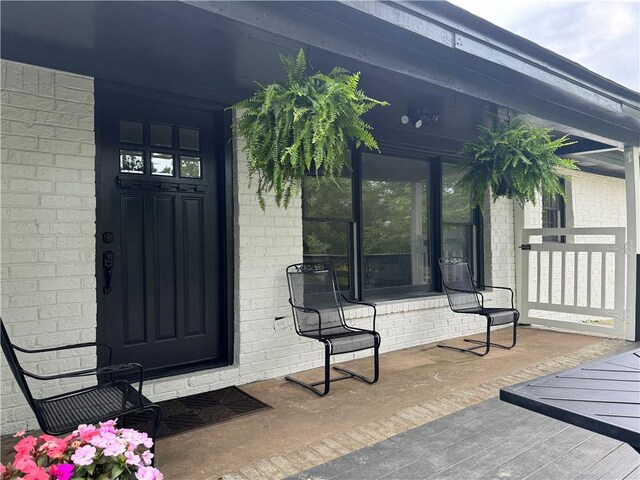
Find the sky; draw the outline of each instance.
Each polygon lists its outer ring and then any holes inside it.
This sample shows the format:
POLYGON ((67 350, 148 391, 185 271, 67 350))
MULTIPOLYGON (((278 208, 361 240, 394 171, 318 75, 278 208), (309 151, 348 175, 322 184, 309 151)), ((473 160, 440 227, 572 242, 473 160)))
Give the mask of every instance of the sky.
POLYGON ((567 58, 582 65, 588 69, 635 91, 640 91, 640 0, 619 1, 589 0, 509 0, 447 0, 452 3, 503 28, 528 39, 567 58))

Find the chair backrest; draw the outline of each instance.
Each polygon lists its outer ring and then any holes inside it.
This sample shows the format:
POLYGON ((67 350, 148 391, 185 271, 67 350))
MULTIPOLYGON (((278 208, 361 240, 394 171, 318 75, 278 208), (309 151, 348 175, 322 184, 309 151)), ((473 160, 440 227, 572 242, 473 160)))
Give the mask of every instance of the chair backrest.
POLYGON ((1 335, 1 346, 14 377, 31 408, 35 411, 35 406, 33 398, 21 366, 17 357, 14 347, 9 338, 2 319, 0 317, 1 335))
MULTIPOLYGON (((341 298, 335 270, 332 264, 310 263, 302 263, 288 266, 286 271, 291 303, 297 307, 308 308, 320 311, 321 315, 321 327, 323 331, 327 329, 334 328, 345 324, 341 298)), ((307 313, 293 308, 293 315, 297 333, 311 333, 318 332, 320 325, 318 315, 314 312, 307 313)))
POLYGON ((477 310, 481 308, 475 285, 472 278, 468 260, 463 257, 448 257, 439 259, 439 264, 442 275, 443 284, 448 298, 451 310, 458 312, 463 312, 477 310), (458 291, 463 290, 464 292, 458 291))

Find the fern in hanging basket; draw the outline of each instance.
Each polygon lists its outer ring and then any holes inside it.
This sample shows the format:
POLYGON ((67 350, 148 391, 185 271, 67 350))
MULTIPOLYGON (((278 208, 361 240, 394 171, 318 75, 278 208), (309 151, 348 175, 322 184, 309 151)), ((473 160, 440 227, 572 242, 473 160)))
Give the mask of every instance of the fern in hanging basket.
POLYGON ((251 97, 237 103, 229 108, 245 110, 234 126, 247 143, 243 150, 248 153, 250 181, 257 175, 257 193, 261 209, 265 208, 265 195, 274 190, 276 205, 286 207, 298 191, 306 173, 323 171, 330 178, 341 175, 349 155, 348 146, 351 141, 357 149, 362 145, 373 150, 379 150, 376 140, 371 133, 372 127, 362 120, 361 116, 376 106, 385 106, 387 102, 376 100, 366 96, 358 87, 360 74, 336 67, 329 74, 317 73, 310 75, 306 74, 307 62, 302 49, 295 58, 279 55, 287 75, 286 81, 263 86, 251 97))
POLYGON ((569 140, 567 135, 554 139, 550 135, 551 129, 539 127, 531 124, 521 116, 502 119, 495 115, 490 115, 491 127, 478 126, 480 132, 475 141, 464 145, 461 154, 469 158, 460 168, 465 172, 458 185, 470 191, 472 204, 483 209, 486 192, 491 189, 491 196, 494 203, 502 194, 514 199, 522 206, 526 202, 536 203, 536 192, 564 195, 564 190, 559 180, 558 169, 563 168, 573 170, 578 169, 575 160, 558 157, 555 153, 559 148, 577 143, 569 140))

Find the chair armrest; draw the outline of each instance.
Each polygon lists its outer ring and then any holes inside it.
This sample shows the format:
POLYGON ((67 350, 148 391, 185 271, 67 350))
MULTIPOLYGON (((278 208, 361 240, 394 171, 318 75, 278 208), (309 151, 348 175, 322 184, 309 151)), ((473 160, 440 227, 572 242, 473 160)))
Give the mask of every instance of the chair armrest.
POLYGON ((94 375, 107 374, 111 375, 115 373, 121 373, 129 371, 137 371, 138 383, 138 389, 141 394, 144 376, 143 368, 140 364, 134 363, 130 363, 128 364, 121 364, 102 367, 98 367, 52 375, 40 375, 29 372, 21 368, 21 370, 24 375, 34 379, 43 381, 59 379, 80 377, 94 375))
POLYGON ((375 325, 377 313, 377 310, 375 304, 360 301, 350 300, 345 297, 344 294, 341 294, 342 299, 346 302, 350 304, 360 305, 365 306, 367 306, 373 309, 373 313, 372 330, 376 331, 375 325))
MULTIPOLYGON (((318 317, 318 335, 321 335, 322 327, 322 320, 321 315, 319 310, 314 309, 295 305, 290 297, 289 302, 293 309, 301 311, 305 313, 315 313, 318 317)), ((296 330, 299 335, 301 335, 301 331, 299 329, 296 320, 296 330)))
MULTIPOLYGON (((515 308, 514 301, 514 290, 508 287, 499 286, 485 285, 481 286, 483 287, 495 289, 506 290, 511 292, 511 304, 512 308, 515 308)), ((476 284, 477 286, 477 281, 476 284)))
POLYGON ((13 348, 23 353, 41 353, 50 352, 73 349, 79 348, 98 347, 102 347, 107 348, 108 352, 108 364, 110 364, 112 355, 112 349, 110 345, 105 343, 97 342, 85 342, 83 343, 66 345, 55 347, 51 347, 36 349, 28 349, 12 344, 13 348))

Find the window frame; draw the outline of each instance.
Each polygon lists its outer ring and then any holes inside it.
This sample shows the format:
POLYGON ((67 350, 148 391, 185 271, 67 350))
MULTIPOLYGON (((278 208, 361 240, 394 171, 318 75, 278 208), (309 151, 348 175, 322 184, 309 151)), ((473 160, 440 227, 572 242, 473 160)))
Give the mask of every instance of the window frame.
MULTIPOLYGON (((342 291, 348 298, 356 300, 375 300, 380 301, 433 296, 438 296, 444 293, 438 262, 443 250, 443 220, 442 163, 456 164, 459 159, 449 156, 445 157, 418 150, 384 146, 384 155, 424 161, 429 170, 428 197, 429 213, 428 217, 429 247, 432 280, 430 290, 425 290, 425 285, 374 288, 365 289, 362 268, 364 264, 364 248, 363 201, 362 194, 364 181, 362 174, 363 149, 351 149, 351 167, 348 175, 351 179, 351 191, 352 195, 351 218, 330 218, 306 217, 304 197, 304 184, 302 188, 302 213, 303 229, 305 222, 329 222, 344 221, 349 223, 349 244, 346 249, 349 260, 349 292, 342 291)), ((470 261, 477 279, 482 280, 484 272, 483 265, 483 224, 481 212, 478 208, 473 208, 471 218, 472 233, 470 261)))
MULTIPOLYGON (((545 198, 552 198, 543 192, 541 200, 541 205, 542 213, 541 211, 542 228, 566 228, 566 203, 564 197, 558 193, 554 195, 552 200, 556 200, 558 203, 558 207, 546 205, 545 198), (544 227, 545 215, 548 212, 554 212, 555 221, 559 222, 557 226, 549 227, 544 227)), ((562 243, 566 243, 566 235, 546 235, 541 237, 543 242, 562 243)), ((559 180, 564 190, 566 187, 566 183, 564 178, 560 177, 559 180)))

